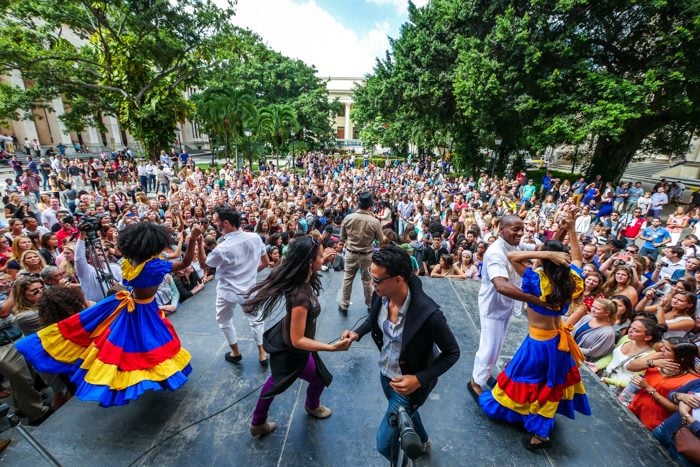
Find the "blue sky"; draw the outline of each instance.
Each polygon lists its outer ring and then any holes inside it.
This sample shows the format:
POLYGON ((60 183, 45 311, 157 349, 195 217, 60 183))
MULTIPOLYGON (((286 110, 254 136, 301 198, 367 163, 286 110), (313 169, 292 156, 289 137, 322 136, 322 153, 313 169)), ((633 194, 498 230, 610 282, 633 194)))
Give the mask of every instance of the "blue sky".
MULTIPOLYGON (((341 76, 360 77, 371 72, 376 56, 383 56, 388 46, 387 36, 397 37, 401 24, 407 20, 407 0, 238 0, 234 23, 248 28, 259 34, 268 45, 288 56, 300 59, 317 68, 320 76, 341 76)), ((416 5, 425 5, 429 0, 415 0, 416 5)))

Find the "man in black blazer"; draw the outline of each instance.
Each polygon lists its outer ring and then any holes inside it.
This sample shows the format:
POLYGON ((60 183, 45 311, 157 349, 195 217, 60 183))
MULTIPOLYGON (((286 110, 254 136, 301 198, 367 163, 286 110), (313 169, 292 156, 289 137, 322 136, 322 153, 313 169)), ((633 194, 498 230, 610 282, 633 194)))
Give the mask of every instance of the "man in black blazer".
POLYGON ((438 377, 447 371, 459 358, 460 350, 456 340, 448 325, 439 305, 424 293, 420 279, 413 274, 410 258, 406 251, 392 244, 373 254, 370 267, 371 279, 374 289, 368 318, 355 332, 345 330, 342 337, 356 341, 369 332, 380 351, 379 363, 381 384, 389 405, 377 431, 377 450, 393 463, 396 459, 390 458, 398 452, 392 449, 398 442, 397 428, 389 426, 388 419, 396 413, 399 405, 404 407, 411 416, 415 429, 422 441, 424 453, 430 449, 430 443, 418 411, 437 382, 438 377))

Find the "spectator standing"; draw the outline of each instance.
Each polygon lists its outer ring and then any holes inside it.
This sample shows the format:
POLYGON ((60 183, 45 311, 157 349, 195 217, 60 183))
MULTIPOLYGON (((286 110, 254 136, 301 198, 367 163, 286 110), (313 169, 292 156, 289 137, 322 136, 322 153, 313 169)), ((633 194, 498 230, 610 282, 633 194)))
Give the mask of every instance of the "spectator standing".
POLYGON ((656 261, 658 254, 658 248, 666 245, 671 242, 671 235, 665 228, 661 226, 661 221, 658 217, 652 218, 651 226, 644 229, 639 237, 644 240, 644 244, 640 250, 640 256, 649 256, 654 261, 656 261))
POLYGON ((341 302, 339 306, 339 312, 346 315, 349 307, 353 281, 358 270, 360 270, 366 306, 369 309, 372 292, 370 284, 370 276, 369 269, 371 262, 371 255, 373 251, 373 241, 382 242, 384 238, 380 221, 369 211, 373 203, 373 195, 369 192, 361 192, 358 197, 358 211, 346 216, 341 225, 341 239, 346 243, 345 266, 341 302))

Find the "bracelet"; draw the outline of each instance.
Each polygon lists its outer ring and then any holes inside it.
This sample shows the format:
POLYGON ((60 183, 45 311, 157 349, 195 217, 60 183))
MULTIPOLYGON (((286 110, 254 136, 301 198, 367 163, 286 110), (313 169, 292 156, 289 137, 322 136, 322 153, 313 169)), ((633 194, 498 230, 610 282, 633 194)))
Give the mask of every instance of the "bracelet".
POLYGON ((680 421, 681 422, 681 426, 685 426, 688 425, 688 418, 685 416, 681 416, 680 421))
POLYGON ((648 391, 648 393, 653 400, 655 394, 657 394, 657 391, 652 389, 651 391, 648 391))
POLYGON ((654 367, 654 361, 653 359, 649 359, 646 361, 647 367, 648 368, 650 368, 654 367))

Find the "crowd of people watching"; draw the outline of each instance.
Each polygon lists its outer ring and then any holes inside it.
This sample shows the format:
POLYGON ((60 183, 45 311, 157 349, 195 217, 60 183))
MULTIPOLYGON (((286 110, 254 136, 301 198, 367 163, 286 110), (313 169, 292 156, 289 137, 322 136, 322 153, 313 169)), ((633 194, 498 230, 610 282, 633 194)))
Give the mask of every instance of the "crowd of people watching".
MULTIPOLYGON (((594 179, 560 180, 548 172, 539 181, 522 171, 512 178, 491 177, 484 172, 472 177, 456 175, 447 163, 426 158, 412 163, 388 160, 383 164, 355 164, 354 158, 311 152, 300 158, 294 169, 262 165, 258 174, 226 163, 220 168, 198 168, 189 156, 172 150, 155 161, 136 161, 129 152, 85 158, 56 155, 11 164, 16 176, 7 180, 3 199, 6 223, 0 223, 0 345, 9 348, 14 340, 105 298, 104 277, 120 282, 118 234, 126 225, 137 222, 163 223, 173 231, 173 245, 167 253, 173 259, 180 257, 194 222, 205 227, 191 267, 166 277, 156 297, 162 311, 172 314, 182 302, 201 291, 215 274, 203 261, 221 237, 211 221, 214 207, 226 203, 241 213, 241 229, 258 233, 266 244, 270 269, 280 264, 294 238, 311 232, 339 253, 325 269, 344 270, 341 221, 356 208, 356 194, 367 189, 376 196, 373 211, 382 224, 385 244, 394 243, 410 252, 415 274, 423 277, 480 280, 484 253, 498 235, 500 218, 512 213, 524 220, 523 249, 534 249, 556 235, 561 221, 573 206, 580 211, 574 225, 583 247, 585 292, 569 309, 568 323, 575 326, 574 335, 590 366, 618 396, 631 382, 641 388, 628 405, 648 428, 668 433, 668 418, 700 405, 688 385, 697 380, 694 335, 700 328, 697 312, 697 282, 700 278, 697 244, 700 233, 700 205, 678 206, 662 221, 662 211, 680 199, 679 187, 662 181, 646 192, 640 182, 612 184, 598 175, 594 179)), ((55 409, 70 396, 70 383, 50 375, 35 375, 9 350, 0 357, 12 365, 0 364, 0 371, 12 384, 19 410, 36 423, 47 414, 37 392, 44 384, 53 388, 55 409)), ((700 421, 689 424, 694 433, 700 434, 700 421)), ((662 433, 657 436, 682 459, 662 433)))

